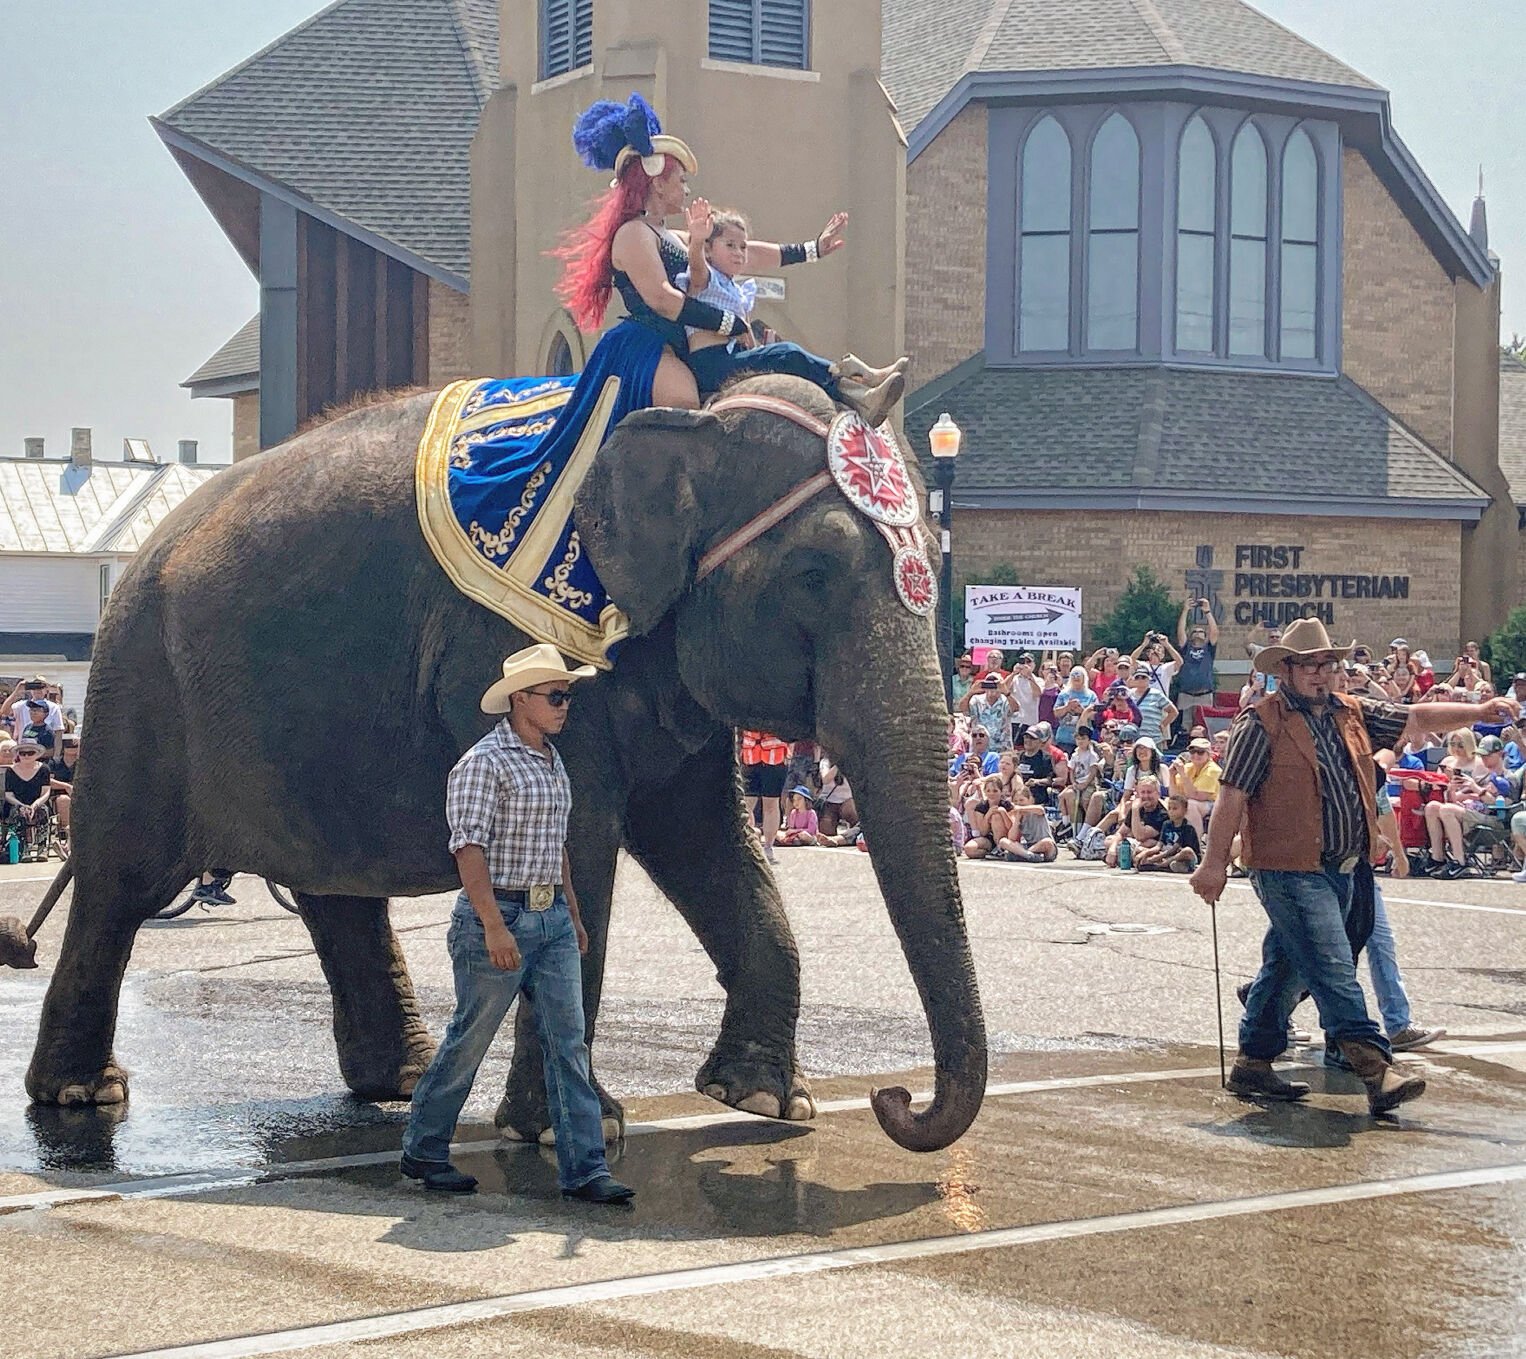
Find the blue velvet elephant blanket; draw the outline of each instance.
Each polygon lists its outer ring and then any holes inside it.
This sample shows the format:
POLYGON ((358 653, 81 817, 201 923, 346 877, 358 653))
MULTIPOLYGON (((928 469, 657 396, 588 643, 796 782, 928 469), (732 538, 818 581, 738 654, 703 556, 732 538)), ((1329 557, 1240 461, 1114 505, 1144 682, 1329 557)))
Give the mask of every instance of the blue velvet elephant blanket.
POLYGON ((575 377, 459 381, 445 388, 437 398, 420 442, 416 466, 417 507, 421 530, 442 568, 464 594, 515 624, 538 641, 551 643, 571 659, 609 669, 611 651, 628 633, 627 619, 610 600, 585 554, 572 514, 572 500, 606 435, 625 413, 624 382, 609 375, 602 384, 586 382, 579 388, 575 377))

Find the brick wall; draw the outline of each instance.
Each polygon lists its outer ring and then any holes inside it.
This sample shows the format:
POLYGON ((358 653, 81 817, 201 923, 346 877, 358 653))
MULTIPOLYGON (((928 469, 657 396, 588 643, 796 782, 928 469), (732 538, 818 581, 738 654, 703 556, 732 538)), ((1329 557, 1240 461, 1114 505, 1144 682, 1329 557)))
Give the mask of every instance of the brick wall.
POLYGON ((1216 592, 1222 608, 1220 656, 1227 662, 1243 659, 1242 643, 1256 633, 1255 626, 1234 622, 1237 602, 1276 605, 1282 601, 1235 596, 1237 545, 1300 545, 1304 551, 1295 573, 1408 575, 1408 599, 1334 599, 1330 632, 1342 643, 1357 639, 1380 647, 1399 635, 1428 650, 1438 667, 1457 653, 1461 527, 1457 522, 1368 520, 1356 518, 1146 513, 1124 513, 1108 516, 1068 511, 957 511, 954 525, 955 580, 999 563, 1010 563, 1026 585, 1081 587, 1085 637, 1115 603, 1137 564, 1152 567, 1180 602, 1200 544, 1213 547, 1213 569, 1224 573, 1216 592))
POLYGON ((428 303, 429 381, 432 386, 439 386, 454 379, 472 376, 470 358, 470 323, 469 296, 430 278, 428 303))
POLYGON ((237 461, 259 452, 259 392, 243 393, 233 397, 233 460, 237 461))
POLYGON ((1450 455, 1452 448, 1453 343, 1453 283, 1358 150, 1347 149, 1343 155, 1344 186, 1343 365, 1345 372, 1444 454, 1450 455))
POLYGON ((907 389, 913 391, 984 349, 984 320, 986 300, 987 112, 983 102, 968 105, 908 167, 906 203, 906 340, 912 360, 907 389))

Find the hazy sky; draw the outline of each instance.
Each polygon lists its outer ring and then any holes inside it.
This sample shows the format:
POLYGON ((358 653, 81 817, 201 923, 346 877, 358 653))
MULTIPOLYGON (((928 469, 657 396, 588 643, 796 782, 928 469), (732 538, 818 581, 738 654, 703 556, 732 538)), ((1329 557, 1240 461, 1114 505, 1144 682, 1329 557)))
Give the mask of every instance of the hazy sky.
MULTIPOLYGON (((7 0, 0 9, 0 453, 19 453, 23 436, 44 434, 54 455, 66 451, 70 426, 92 425, 99 454, 116 458, 124 436, 148 437, 161 457, 172 456, 178 438, 199 438, 206 461, 231 456, 231 402, 191 399, 177 385, 258 309, 257 286, 146 121, 314 12, 322 0, 7 0)), ((1259 7, 1391 90, 1395 126, 1455 212, 1466 220, 1483 163, 1493 245, 1505 268, 1504 332, 1526 331, 1526 134, 1519 97, 1519 57, 1526 52, 1526 8, 1516 0, 1262 0, 1259 7)))

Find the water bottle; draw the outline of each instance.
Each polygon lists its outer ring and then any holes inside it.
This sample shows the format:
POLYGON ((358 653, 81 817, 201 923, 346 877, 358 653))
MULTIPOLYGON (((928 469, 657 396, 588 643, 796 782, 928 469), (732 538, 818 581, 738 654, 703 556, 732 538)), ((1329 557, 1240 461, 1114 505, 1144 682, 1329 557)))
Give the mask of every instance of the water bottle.
POLYGON ((19 863, 20 857, 20 841, 15 829, 11 828, 7 832, 5 849, 7 862, 13 865, 19 863))
POLYGON ((1121 869, 1127 871, 1132 869, 1133 863, 1132 845, 1129 839, 1125 838, 1120 842, 1118 856, 1118 864, 1121 869))

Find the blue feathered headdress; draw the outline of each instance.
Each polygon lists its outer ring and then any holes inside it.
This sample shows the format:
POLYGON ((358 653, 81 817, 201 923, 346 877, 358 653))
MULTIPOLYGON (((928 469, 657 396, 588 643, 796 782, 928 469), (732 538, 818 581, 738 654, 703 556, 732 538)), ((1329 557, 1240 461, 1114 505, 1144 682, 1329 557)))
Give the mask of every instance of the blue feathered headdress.
POLYGON ((656 112, 640 94, 633 92, 625 106, 610 100, 596 101, 576 119, 572 135, 573 145, 584 164, 596 170, 613 170, 621 151, 630 146, 641 157, 654 155, 653 138, 663 130, 656 112))

